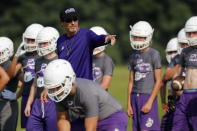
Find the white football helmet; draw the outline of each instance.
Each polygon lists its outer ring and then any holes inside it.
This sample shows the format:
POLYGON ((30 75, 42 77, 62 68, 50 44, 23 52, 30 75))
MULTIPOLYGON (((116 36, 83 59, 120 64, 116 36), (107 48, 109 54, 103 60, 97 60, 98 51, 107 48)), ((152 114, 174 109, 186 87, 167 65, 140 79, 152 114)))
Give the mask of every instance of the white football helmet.
POLYGON ((186 23, 184 29, 186 33, 186 36, 189 42, 189 45, 192 46, 197 45, 197 37, 189 37, 188 33, 191 32, 197 32, 197 16, 192 16, 194 17, 189 18, 186 23))
POLYGON ((174 38, 170 39, 170 40, 167 45, 166 48, 165 53, 166 51, 166 58, 169 64, 171 62, 172 58, 173 58, 178 54, 179 50, 178 39, 177 38, 174 38), (173 51, 177 51, 177 53, 175 54, 171 54, 169 53, 173 51))
POLYGON ((26 52, 32 52, 37 50, 36 43, 32 44, 28 44, 27 41, 27 39, 30 39, 35 40, 39 31, 44 28, 41 24, 40 24, 34 23, 36 24, 32 24, 28 26, 23 34, 23 38, 24 48, 26 52))
POLYGON ((4 63, 6 61, 11 57, 12 57, 13 53, 14 53, 14 49, 12 40, 7 37, 0 37, 0 64, 4 63))
POLYGON ((137 50, 141 50, 145 48, 149 47, 150 43, 152 39, 152 37, 154 30, 148 22, 144 21, 140 21, 138 22, 135 24, 134 24, 133 28, 131 25, 130 27, 131 29, 129 33, 130 33, 130 43, 133 49, 137 50), (146 40, 144 41, 136 41, 134 40, 134 36, 141 37, 146 37, 146 40))
POLYGON ((61 101, 68 96, 71 90, 76 77, 72 67, 70 63, 67 61, 62 59, 58 59, 49 63, 44 72, 44 84, 46 89, 47 87, 47 93, 50 99, 51 99, 56 102, 60 102, 61 101), (58 91, 54 91, 55 87, 57 90, 58 91))
POLYGON ((55 28, 51 27, 46 27, 42 29, 38 34, 36 38, 37 49, 38 53, 40 56, 44 56, 56 50, 57 41, 59 37, 59 33, 55 28), (44 47, 40 47, 41 42, 42 43, 46 43, 44 42, 48 42, 48 46, 44 47))
POLYGON ((182 51, 181 44, 185 43, 183 44, 188 44, 189 46, 189 42, 186 36, 186 34, 184 28, 182 28, 178 33, 177 37, 179 45, 179 53, 182 51))
MULTIPOLYGON (((91 27, 90 30, 91 30, 98 35, 107 35, 108 34, 104 28, 99 26, 93 26, 95 27, 91 27)), ((101 52, 105 50, 106 46, 106 45, 102 46, 101 46, 94 49, 93 54, 94 55, 96 55, 101 52)))

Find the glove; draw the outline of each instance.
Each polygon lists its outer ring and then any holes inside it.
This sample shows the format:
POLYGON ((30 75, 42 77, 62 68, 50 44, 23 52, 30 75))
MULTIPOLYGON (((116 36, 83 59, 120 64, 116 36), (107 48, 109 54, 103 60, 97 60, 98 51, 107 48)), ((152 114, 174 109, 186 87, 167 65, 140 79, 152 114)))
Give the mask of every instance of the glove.
POLYGON ((5 99, 12 100, 16 100, 16 93, 14 93, 11 91, 4 89, 2 92, 2 97, 5 99))
POLYGON ((168 96, 168 104, 170 111, 174 112, 176 109, 176 97, 174 96, 168 96))
POLYGON ((19 46, 15 54, 16 57, 18 57, 25 53, 24 47, 24 43, 22 42, 19 46))

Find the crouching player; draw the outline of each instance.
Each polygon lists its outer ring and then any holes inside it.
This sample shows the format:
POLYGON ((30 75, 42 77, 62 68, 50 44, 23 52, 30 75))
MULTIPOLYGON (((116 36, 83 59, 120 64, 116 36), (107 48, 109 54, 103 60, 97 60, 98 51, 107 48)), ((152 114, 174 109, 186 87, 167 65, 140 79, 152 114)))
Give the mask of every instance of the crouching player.
POLYGON ((79 128, 75 130, 80 131, 84 130, 89 131, 126 131, 127 125, 127 116, 122 107, 120 103, 107 92, 96 83, 92 81, 85 79, 79 78, 75 78, 75 74, 72 68, 70 63, 65 60, 59 59, 53 61, 49 63, 44 72, 44 80, 45 88, 47 89, 47 93, 50 98, 51 99, 56 102, 57 121, 58 131, 67 131, 73 128, 70 124, 71 119, 74 120, 79 119, 83 119, 83 125, 76 124, 75 127, 79 128), (71 111, 72 113, 67 112, 71 111))

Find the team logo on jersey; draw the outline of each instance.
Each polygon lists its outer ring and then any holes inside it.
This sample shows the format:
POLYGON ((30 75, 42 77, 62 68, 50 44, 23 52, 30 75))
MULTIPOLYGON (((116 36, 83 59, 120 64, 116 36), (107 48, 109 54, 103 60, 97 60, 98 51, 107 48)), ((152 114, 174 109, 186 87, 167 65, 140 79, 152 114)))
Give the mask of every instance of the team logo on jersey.
POLYGON ((95 81, 99 79, 100 77, 101 79, 102 73, 102 72, 100 68, 95 66, 95 64, 93 64, 92 72, 93 74, 93 81, 95 81))
POLYGON ((46 65, 45 63, 41 65, 41 69, 38 74, 37 81, 37 87, 43 87, 44 85, 44 70, 46 69, 47 63, 46 65))
POLYGON ((33 80, 33 79, 35 76, 35 63, 34 59, 28 59, 27 64, 25 68, 24 79, 25 82, 29 82, 29 81, 33 80))
POLYGON ((154 122, 153 119, 149 118, 148 117, 148 121, 147 119, 145 126, 146 124, 146 127, 151 127, 152 126, 154 122))
POLYGON ((190 61, 192 62, 197 61, 197 55, 195 54, 191 54, 189 58, 189 62, 190 61))
POLYGON ((141 79, 146 77, 148 73, 152 71, 152 69, 150 63, 147 63, 143 62, 143 59, 139 58, 136 60, 136 64, 134 68, 135 70, 135 81, 137 81, 141 80, 141 79))

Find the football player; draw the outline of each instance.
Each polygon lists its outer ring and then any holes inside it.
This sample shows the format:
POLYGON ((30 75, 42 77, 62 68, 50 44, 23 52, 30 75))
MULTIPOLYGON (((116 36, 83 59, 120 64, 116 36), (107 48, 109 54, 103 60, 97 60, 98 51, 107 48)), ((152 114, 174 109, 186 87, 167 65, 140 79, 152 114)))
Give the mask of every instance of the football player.
MULTIPOLYGON (((23 76, 21 71, 18 69, 17 69, 10 79, 8 83, 7 84, 3 86, 3 91, 0 92, 0 119, 1 117, 0 124, 0 130, 3 131, 15 131, 17 126, 18 114, 18 104, 16 99, 18 98, 18 94, 16 94, 17 86, 20 79, 22 81, 23 78, 20 76, 23 76)), ((1 68, 1 72, 4 68, 4 70, 8 72, 8 69, 11 64, 11 60, 10 59, 12 56, 14 52, 13 44, 12 40, 6 37, 0 37, 0 64, 3 69, 1 68)), ((6 82, 7 82, 8 78, 6 81, 0 81, 2 82, 1 85, 6 82)), ((2 79, 8 74, 4 74, 5 76, 1 76, 2 78, 0 79, 2 79)))
MULTIPOLYGON (((183 34, 184 32, 183 36, 180 37, 180 33, 178 33, 178 39, 176 38, 172 38, 168 43, 166 49, 166 57, 168 62, 168 66, 165 71, 162 82, 163 80, 162 86, 160 92, 162 104, 162 108, 164 109, 165 113, 165 114, 162 119, 161 128, 162 131, 171 131, 172 127, 173 117, 174 112, 176 108, 176 102, 179 97, 177 94, 177 92, 173 90, 171 86, 172 80, 172 78, 177 68, 177 62, 179 58, 179 53, 181 50, 181 44, 183 43, 179 43, 185 38, 186 38, 184 31, 183 34), (166 85, 168 81, 168 103, 166 103, 166 85)), ((184 41, 185 43, 183 44, 187 44, 189 42, 185 41, 184 41)), ((181 33, 182 35, 182 30, 181 33)))
MULTIPOLYGON (((101 85, 101 87, 105 89, 106 90, 108 90, 108 88, 110 85, 110 84, 112 77, 114 68, 114 64, 112 60, 104 51, 106 47, 105 45, 103 46, 101 46, 94 49, 93 54, 93 80, 101 85)), ((107 33, 104 28, 103 28, 99 26, 95 26, 91 28, 90 29, 98 35, 107 35, 107 33)))
POLYGON ((113 131, 126 131, 127 125, 127 116, 122 107, 120 103, 107 92, 96 83, 90 80, 81 78, 75 78, 75 74, 71 65, 68 61, 60 59, 51 62, 47 67, 44 73, 44 84, 47 89, 47 93, 50 98, 56 103, 56 108, 58 121, 57 122, 58 130, 61 131, 71 130, 72 131, 113 131), (70 121, 80 119, 84 122, 82 123, 76 123, 70 126, 70 121), (74 113, 69 113, 70 110, 74 113))
POLYGON ((30 88, 33 82, 35 75, 35 59, 37 59, 39 57, 37 53, 37 47, 35 41, 38 32, 44 27, 40 24, 35 23, 28 26, 23 34, 22 39, 23 40, 21 44, 18 48, 12 61, 9 72, 8 71, 9 76, 12 76, 15 72, 15 70, 20 69, 24 70, 23 71, 24 78, 23 79, 23 88, 21 88, 20 93, 22 94, 21 107, 21 128, 26 128, 27 118, 24 113, 24 109, 25 109, 28 97, 30 92, 30 88))
MULTIPOLYGON (((30 118, 28 118, 26 130, 29 131, 57 131, 57 127, 55 123, 57 122, 57 120, 55 111, 55 105, 53 101, 49 99, 47 103, 42 103, 40 98, 41 94, 44 89, 44 71, 48 63, 53 60, 58 59, 58 57, 55 51, 56 50, 57 40, 59 36, 59 33, 55 28, 51 27, 44 27, 38 34, 36 38, 37 50, 39 56, 41 56, 40 58, 36 59, 35 64, 35 76, 28 99, 25 110, 25 115, 30 118)), ((60 76, 55 76, 58 77, 60 76)))
POLYGON ((196 77, 197 71, 197 22, 197 16, 192 16, 194 17, 189 18, 185 24, 184 31, 185 29, 187 39, 189 42, 189 47, 184 49, 183 50, 180 56, 180 60, 178 64, 178 69, 173 77, 175 78, 177 76, 181 75, 185 68, 186 68, 186 73, 183 91, 183 93, 180 97, 179 101, 177 103, 177 107, 175 113, 174 112, 173 126, 172 130, 174 131, 189 130, 197 130, 197 124, 196 126, 197 121, 197 117, 196 113, 197 109, 197 100, 196 102, 197 96, 197 86, 196 88, 197 82, 196 77))
POLYGON ((130 74, 129 78, 128 93, 128 97, 127 112, 128 116, 133 118, 133 131, 144 130, 160 130, 159 118, 157 100, 157 95, 160 88, 161 82, 162 81, 161 74, 161 60, 160 55, 158 51, 150 47, 154 30, 153 29, 149 23, 145 21, 140 21, 133 25, 133 27, 129 26, 131 27, 130 34, 130 39, 131 45, 134 50, 136 50, 137 51, 130 56, 129 65, 130 74))

